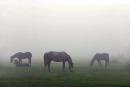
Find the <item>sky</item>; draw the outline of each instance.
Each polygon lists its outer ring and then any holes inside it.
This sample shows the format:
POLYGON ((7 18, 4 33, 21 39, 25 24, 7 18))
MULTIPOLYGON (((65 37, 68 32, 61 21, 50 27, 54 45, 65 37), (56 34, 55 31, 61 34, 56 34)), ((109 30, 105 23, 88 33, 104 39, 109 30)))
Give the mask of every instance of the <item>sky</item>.
POLYGON ((120 56, 122 55, 126 57, 130 57, 130 37, 130 1, 128 0, 0 0, 0 52, 1 60, 9 59, 11 55, 17 52, 24 52, 29 51, 33 53, 33 58, 38 59, 42 58, 45 52, 52 51, 64 51, 71 55, 73 59, 80 58, 78 59, 86 58, 90 58, 96 53, 108 53, 112 56, 120 56))

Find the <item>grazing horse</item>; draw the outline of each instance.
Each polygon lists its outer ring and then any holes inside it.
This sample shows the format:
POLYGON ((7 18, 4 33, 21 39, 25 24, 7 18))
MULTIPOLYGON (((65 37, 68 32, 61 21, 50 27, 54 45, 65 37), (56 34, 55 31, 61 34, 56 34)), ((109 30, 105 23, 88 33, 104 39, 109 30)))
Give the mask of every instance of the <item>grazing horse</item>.
POLYGON ((16 64, 16 67, 30 67, 30 64, 26 63, 20 63, 17 59, 16 61, 15 59, 14 64, 16 64))
POLYGON ((17 58, 18 59, 20 64, 22 64, 22 59, 28 59, 28 63, 31 67, 31 63, 32 53, 28 52, 23 53, 21 52, 17 52, 19 53, 15 53, 15 54, 11 56, 10 62, 12 63, 15 58, 17 58))
POLYGON ((63 64, 62 70, 64 73, 65 69, 65 63, 68 62, 69 66, 69 70, 72 71, 73 67, 73 63, 71 57, 65 52, 59 52, 51 51, 44 54, 44 67, 46 68, 47 65, 48 67, 48 71, 50 72, 51 71, 50 68, 51 61, 58 62, 62 62, 63 64))
POLYGON ((104 60, 105 62, 105 68, 109 63, 109 54, 107 53, 96 53, 93 58, 90 64, 92 67, 95 61, 98 61, 98 64, 101 65, 101 61, 104 60))

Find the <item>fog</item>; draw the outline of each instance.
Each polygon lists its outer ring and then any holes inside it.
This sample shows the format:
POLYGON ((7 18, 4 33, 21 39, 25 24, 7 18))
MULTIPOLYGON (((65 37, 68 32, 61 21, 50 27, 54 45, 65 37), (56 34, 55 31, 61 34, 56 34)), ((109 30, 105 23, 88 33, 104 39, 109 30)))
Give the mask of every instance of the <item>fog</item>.
POLYGON ((64 51, 71 55, 73 59, 87 59, 92 57, 96 53, 102 53, 106 52, 113 56, 122 56, 126 58, 130 57, 129 53, 130 51, 130 23, 130 0, 0 0, 0 52, 1 60, 8 60, 11 55, 17 52, 24 52, 29 51, 33 53, 33 59, 37 60, 42 58, 43 54, 48 51, 64 51))

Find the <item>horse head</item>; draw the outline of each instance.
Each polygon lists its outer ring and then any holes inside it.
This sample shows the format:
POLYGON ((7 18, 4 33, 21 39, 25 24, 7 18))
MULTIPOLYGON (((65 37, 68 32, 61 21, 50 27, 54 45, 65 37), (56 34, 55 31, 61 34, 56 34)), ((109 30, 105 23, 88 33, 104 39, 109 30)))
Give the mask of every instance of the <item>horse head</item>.
POLYGON ((18 64, 18 60, 14 60, 14 64, 18 64))
POLYGON ((70 71, 73 71, 74 64, 71 59, 67 62, 69 63, 69 67, 70 71))
POLYGON ((12 56, 10 58, 10 63, 12 63, 14 58, 16 57, 12 56))
POLYGON ((92 59, 90 65, 91 66, 93 66, 94 61, 92 59))

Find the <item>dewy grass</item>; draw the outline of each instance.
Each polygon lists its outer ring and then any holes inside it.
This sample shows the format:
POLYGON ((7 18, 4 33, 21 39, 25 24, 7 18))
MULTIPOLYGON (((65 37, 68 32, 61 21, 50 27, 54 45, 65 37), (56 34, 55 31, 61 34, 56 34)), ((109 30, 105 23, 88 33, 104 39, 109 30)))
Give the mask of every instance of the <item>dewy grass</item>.
POLYGON ((110 66, 106 69, 103 67, 96 67, 90 68, 89 66, 85 65, 75 66, 74 71, 75 72, 69 72, 66 68, 66 72, 62 72, 61 67, 62 66, 57 66, 57 65, 50 68, 54 68, 52 70, 52 72, 44 71, 43 67, 38 67, 41 65, 35 65, 29 69, 27 68, 5 67, 1 67, 0 78, 0 87, 129 87, 130 85, 129 80, 130 82, 130 72, 126 69, 123 67, 110 66))

